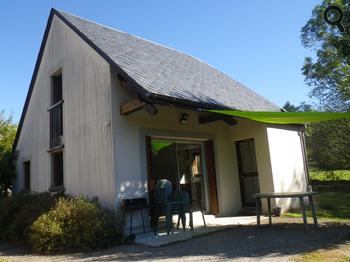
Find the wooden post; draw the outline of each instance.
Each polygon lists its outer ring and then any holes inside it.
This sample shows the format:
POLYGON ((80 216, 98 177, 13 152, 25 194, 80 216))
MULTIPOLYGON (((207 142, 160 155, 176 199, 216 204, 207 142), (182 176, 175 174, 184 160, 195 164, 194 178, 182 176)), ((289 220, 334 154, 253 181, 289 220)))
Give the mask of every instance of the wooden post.
POLYGON ((137 98, 125 103, 120 106, 120 114, 122 115, 126 115, 131 113, 140 109, 146 105, 146 103, 142 101, 137 98))

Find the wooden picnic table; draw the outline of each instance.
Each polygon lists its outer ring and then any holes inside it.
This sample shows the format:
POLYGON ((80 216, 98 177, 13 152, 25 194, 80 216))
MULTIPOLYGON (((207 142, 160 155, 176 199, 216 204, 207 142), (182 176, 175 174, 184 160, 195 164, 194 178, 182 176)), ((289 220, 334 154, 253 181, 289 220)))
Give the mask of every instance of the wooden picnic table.
POLYGON ((318 225, 316 213, 316 209, 314 205, 314 200, 313 196, 316 195, 316 192, 264 192, 260 193, 256 193, 251 196, 256 199, 256 209, 257 221, 257 225, 260 225, 260 201, 263 197, 267 199, 268 207, 269 222, 270 226, 272 224, 271 211, 271 203, 270 199, 273 198, 299 198, 302 215, 306 231, 308 230, 308 226, 306 216, 304 198, 308 197, 312 213, 314 223, 316 226, 318 225))

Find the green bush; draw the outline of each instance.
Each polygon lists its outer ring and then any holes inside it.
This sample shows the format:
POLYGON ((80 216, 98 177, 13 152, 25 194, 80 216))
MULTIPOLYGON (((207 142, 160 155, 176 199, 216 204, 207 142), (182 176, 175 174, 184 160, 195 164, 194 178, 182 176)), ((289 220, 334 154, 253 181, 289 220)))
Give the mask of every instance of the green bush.
POLYGON ((32 194, 22 193, 10 197, 0 198, 0 238, 12 242, 19 242, 25 244, 29 243, 27 237, 31 226, 36 219, 42 214, 49 211, 56 201, 57 197, 52 196, 48 193, 32 194))
POLYGON ((107 211, 99 206, 97 199, 91 201, 80 197, 73 197, 58 195, 53 196, 48 193, 33 194, 21 193, 10 197, 0 198, 0 239, 16 243, 20 243, 32 248, 34 251, 50 253, 60 251, 83 251, 96 249, 106 247, 121 242, 123 239, 122 231, 123 227, 122 219, 115 214, 107 211))
POLYGON ((83 251, 92 250, 109 246, 116 243, 120 242, 122 238, 122 223, 116 223, 121 220, 116 218, 116 215, 107 212, 100 207, 97 201, 90 201, 81 197, 67 198, 62 197, 57 202, 53 208, 48 212, 43 214, 32 224, 29 236, 31 245, 34 251, 47 253, 69 251, 83 251))

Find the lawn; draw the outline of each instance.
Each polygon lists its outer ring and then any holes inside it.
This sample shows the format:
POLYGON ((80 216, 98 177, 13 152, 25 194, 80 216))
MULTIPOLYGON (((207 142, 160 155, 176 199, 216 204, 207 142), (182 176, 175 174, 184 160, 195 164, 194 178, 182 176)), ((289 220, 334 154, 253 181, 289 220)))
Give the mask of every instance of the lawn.
MULTIPOLYGON (((313 190, 319 193, 315 197, 316 204, 317 210, 317 216, 323 218, 328 218, 340 220, 350 220, 350 190, 344 191, 346 190, 325 189, 321 189, 321 187, 316 187, 314 186, 313 190)), ((301 215, 299 210, 295 210, 284 214, 286 216, 290 216, 297 217, 301 216, 301 215)), ((307 215, 311 217, 311 211, 307 209, 307 215)))
MULTIPOLYGON (((339 190, 335 187, 331 187, 313 186, 313 190, 318 193, 315 197, 318 218, 330 219, 335 222, 344 223, 350 223, 350 186, 348 190, 339 190)), ((346 262, 350 262, 350 257, 345 254, 349 254, 350 248, 348 244, 339 246, 318 250, 301 254, 295 261, 302 262, 318 262, 325 261, 346 262)), ((291 217, 301 217, 300 210, 295 210, 284 214, 284 216, 291 217)), ((311 211, 307 210, 307 216, 312 217, 311 211)), ((350 235, 346 239, 348 242, 350 239, 350 235)))
POLYGON ((328 173, 325 171, 323 171, 315 169, 311 169, 310 172, 310 179, 313 180, 327 181, 336 180, 345 180, 350 181, 350 170, 338 170, 334 171, 334 177, 329 173, 328 173))

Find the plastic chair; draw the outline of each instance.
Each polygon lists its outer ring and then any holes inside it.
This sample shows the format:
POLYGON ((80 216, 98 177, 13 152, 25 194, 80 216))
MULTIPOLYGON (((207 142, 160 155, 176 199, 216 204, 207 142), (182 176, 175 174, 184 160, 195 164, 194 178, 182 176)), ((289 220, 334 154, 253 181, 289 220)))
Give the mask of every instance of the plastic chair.
POLYGON ((172 231, 172 215, 178 215, 181 217, 183 228, 185 231, 186 218, 184 210, 184 205, 183 201, 174 201, 172 198, 172 186, 169 180, 162 179, 157 182, 154 197, 154 232, 157 236, 158 229, 159 217, 164 215, 166 218, 166 226, 167 234, 170 234, 170 231, 172 231))
MULTIPOLYGON (((177 201, 182 201, 184 205, 184 211, 185 213, 189 213, 189 219, 190 217, 189 224, 192 231, 193 229, 193 212, 190 198, 188 192, 181 190, 177 192, 176 193, 174 197, 177 201)), ((201 212, 204 225, 206 228, 206 223, 204 215, 203 210, 200 210, 200 212, 201 212)), ((179 228, 180 220, 180 216, 178 217, 177 228, 179 228)))

